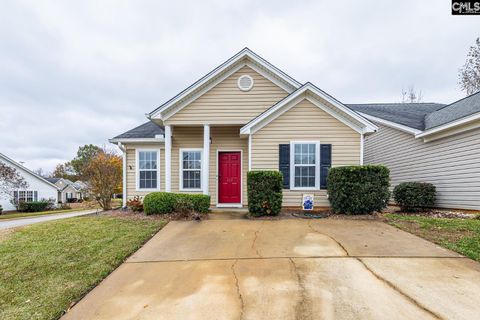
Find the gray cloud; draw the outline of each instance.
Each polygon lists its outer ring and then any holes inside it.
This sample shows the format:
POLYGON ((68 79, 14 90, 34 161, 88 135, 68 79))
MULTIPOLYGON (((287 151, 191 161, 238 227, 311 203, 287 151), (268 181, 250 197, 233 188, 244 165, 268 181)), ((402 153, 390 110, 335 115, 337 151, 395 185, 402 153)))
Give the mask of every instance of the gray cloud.
POLYGON ((288 1, 201 1, 179 2, 135 1, 5 1, 0 14, 0 151, 32 168, 52 170, 55 164, 71 159, 79 146, 87 143, 106 144, 107 139, 145 121, 144 114, 174 95, 245 46, 249 47, 300 81, 310 81, 346 103, 399 101, 401 88, 413 84, 424 92, 424 101, 450 102, 463 96, 457 85, 457 70, 463 64, 468 48, 479 35, 480 21, 475 17, 450 16, 449 4, 439 5, 438 1, 306 1, 299 3, 288 1))

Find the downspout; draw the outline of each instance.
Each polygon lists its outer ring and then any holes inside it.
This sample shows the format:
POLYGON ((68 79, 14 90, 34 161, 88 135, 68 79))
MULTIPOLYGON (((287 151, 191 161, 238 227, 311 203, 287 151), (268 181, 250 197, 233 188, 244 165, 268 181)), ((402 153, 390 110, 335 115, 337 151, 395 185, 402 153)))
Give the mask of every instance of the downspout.
POLYGON ((122 158, 123 164, 122 177, 123 175, 122 194, 122 208, 126 208, 127 195, 126 194, 126 182, 127 184, 126 173, 127 167, 126 150, 125 146, 120 142, 118 142, 117 145, 122 152, 123 154, 122 158))

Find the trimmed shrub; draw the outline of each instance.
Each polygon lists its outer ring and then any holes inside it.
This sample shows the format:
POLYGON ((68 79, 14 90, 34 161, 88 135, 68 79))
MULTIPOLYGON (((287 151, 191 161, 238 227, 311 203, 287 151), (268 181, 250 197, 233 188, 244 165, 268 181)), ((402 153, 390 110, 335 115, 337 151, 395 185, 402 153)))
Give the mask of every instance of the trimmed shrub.
POLYGON ((164 192, 153 192, 147 195, 146 195, 143 201, 144 211, 146 215, 157 214, 165 214, 173 212, 176 198, 176 194, 172 193, 164 192))
POLYGON ((143 204, 140 197, 138 196, 134 196, 134 198, 127 201, 126 206, 132 210, 134 212, 142 212, 143 210, 143 204))
POLYGON ((17 211, 22 212, 39 212, 48 210, 50 205, 50 202, 45 200, 40 200, 42 201, 23 202, 19 202, 17 207, 17 211))
POLYGON ((253 216, 272 215, 278 215, 281 210, 283 196, 282 192, 283 176, 281 172, 277 171, 249 171, 247 177, 248 201, 249 214, 253 216))
POLYGON ((384 209, 387 205, 390 197, 389 186, 389 168, 379 165, 367 165, 363 166, 349 166, 330 168, 327 180, 327 187, 330 204, 333 212, 353 215, 358 214, 367 214, 384 209))
POLYGON ((210 196, 201 194, 186 194, 162 192, 153 192, 144 197, 143 204, 143 209, 146 215, 155 214, 165 214, 175 212, 183 212, 190 210, 200 213, 208 213, 210 206, 210 196))
POLYGON ((413 182, 403 182, 398 185, 394 188, 393 195, 395 201, 400 207, 402 211, 409 211, 413 212, 426 209, 434 206, 436 197, 436 188, 433 184, 429 183, 413 182))

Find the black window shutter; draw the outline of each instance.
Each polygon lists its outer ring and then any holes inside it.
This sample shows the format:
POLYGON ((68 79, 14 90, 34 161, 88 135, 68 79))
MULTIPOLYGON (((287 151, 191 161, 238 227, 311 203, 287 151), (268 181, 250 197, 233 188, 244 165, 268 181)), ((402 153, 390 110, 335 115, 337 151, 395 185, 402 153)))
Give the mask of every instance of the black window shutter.
POLYGON ((283 188, 285 189, 289 189, 290 187, 290 144, 279 144, 279 171, 282 172, 283 176, 283 188))
POLYGON ((322 189, 326 189, 327 187, 327 178, 329 169, 331 166, 331 153, 332 145, 330 144, 321 144, 320 147, 320 158, 321 156, 320 163, 320 188, 322 189))

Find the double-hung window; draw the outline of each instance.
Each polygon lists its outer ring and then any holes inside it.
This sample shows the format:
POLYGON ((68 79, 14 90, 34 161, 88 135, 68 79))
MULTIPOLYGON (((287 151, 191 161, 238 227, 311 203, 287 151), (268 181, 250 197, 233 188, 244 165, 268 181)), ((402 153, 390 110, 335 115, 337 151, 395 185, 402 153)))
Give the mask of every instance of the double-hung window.
POLYGON ((180 176, 181 190, 186 191, 197 191, 202 189, 201 181, 202 161, 202 149, 180 149, 180 176))
POLYGON ((16 203, 23 202, 28 202, 37 201, 38 199, 38 192, 36 191, 25 191, 21 190, 23 191, 14 191, 14 199, 16 203))
POLYGON ((320 150, 318 141, 314 142, 307 141, 309 142, 291 142, 290 148, 290 155, 291 159, 290 162, 292 166, 291 171, 291 177, 290 181, 291 185, 291 189, 297 189, 312 190, 320 188, 320 150))
POLYGON ((159 150, 137 150, 137 190, 159 190, 160 183, 159 178, 160 159, 159 150))

